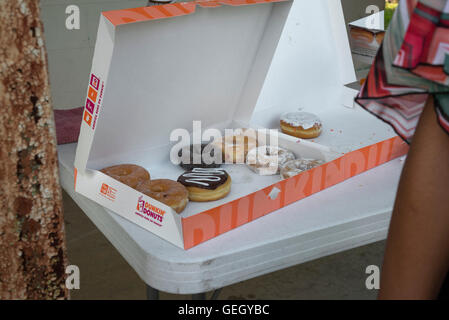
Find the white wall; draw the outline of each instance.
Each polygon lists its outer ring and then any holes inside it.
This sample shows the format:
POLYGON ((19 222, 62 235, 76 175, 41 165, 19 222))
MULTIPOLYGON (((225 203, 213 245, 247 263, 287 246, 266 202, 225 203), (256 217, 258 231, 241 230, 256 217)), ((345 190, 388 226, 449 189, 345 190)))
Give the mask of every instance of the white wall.
MULTIPOLYGON (((111 10, 143 6, 147 4, 148 0, 41 0, 41 17, 43 21, 47 48, 53 106, 56 109, 67 109, 82 106, 84 102, 95 42, 99 16, 101 11, 111 10), (77 5, 80 9, 80 30, 67 30, 65 26, 66 15, 65 10, 68 5, 77 5)), ((342 0, 346 19, 352 21, 364 16, 365 8, 371 4, 376 4, 383 8, 384 0, 342 0)), ((312 0, 294 0, 298 1, 314 1, 312 0)))
POLYGON ((41 16, 44 25, 50 77, 50 83, 54 109, 68 109, 83 106, 90 71, 100 12, 110 10, 144 6, 148 0, 41 0, 41 16), (65 11, 67 6, 74 4, 80 8, 80 30, 67 30, 65 26, 66 15, 65 11))

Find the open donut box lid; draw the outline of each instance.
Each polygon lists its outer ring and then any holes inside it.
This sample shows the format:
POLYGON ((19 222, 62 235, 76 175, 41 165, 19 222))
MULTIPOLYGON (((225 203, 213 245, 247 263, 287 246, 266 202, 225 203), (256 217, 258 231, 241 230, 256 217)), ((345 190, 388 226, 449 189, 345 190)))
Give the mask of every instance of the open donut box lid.
POLYGON ((407 151, 405 144, 384 124, 352 104, 356 91, 344 85, 356 80, 340 1, 330 0, 300 1, 272 0, 244 0, 198 1, 103 12, 100 18, 82 125, 75 158, 75 190, 105 207, 181 248, 187 249, 403 154, 407 151), (278 129, 280 113, 300 109, 317 114, 324 121, 323 133, 313 142, 279 134, 280 144, 309 157, 321 158, 328 163, 288 179, 260 177, 240 165, 230 173, 236 193, 218 201, 204 204, 191 202, 181 215, 162 203, 143 194, 98 171, 102 168, 121 163, 135 163, 148 169, 153 179, 166 178, 175 180, 183 170, 169 162, 170 136, 176 129, 194 131, 192 122, 200 120, 202 128, 229 128, 246 127, 278 129), (247 185, 250 192, 239 194, 247 185))
POLYGON ((354 27, 366 30, 374 33, 385 32, 385 13, 384 9, 374 13, 366 17, 364 17, 350 23, 349 22, 349 27, 354 27))

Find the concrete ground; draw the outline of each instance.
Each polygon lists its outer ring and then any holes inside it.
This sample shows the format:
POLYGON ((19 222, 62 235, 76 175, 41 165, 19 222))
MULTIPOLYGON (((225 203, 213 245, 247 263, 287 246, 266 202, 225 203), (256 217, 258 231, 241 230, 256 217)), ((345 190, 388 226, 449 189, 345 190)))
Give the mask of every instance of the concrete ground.
MULTIPOLYGON (((368 265, 381 265, 385 242, 382 241, 326 257, 255 278, 224 288, 220 294, 219 299, 372 299, 376 298, 377 290, 368 290, 365 286, 366 277, 365 270, 368 265)), ((71 291, 71 299, 146 299, 145 286, 137 274, 128 264, 68 195, 64 191, 63 195, 68 257, 70 264, 77 265, 80 269, 80 289, 71 291)), ((190 296, 161 293, 161 299, 190 299, 190 296)))

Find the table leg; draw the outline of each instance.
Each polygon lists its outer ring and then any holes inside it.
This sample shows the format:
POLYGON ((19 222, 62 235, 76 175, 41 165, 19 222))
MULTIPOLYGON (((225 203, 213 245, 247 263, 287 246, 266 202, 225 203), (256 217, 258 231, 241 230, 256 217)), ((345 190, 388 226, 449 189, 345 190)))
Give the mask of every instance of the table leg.
POLYGON ((206 300, 206 293, 199 293, 197 294, 192 294, 192 300, 206 300))
POLYGON ((210 299, 211 300, 217 300, 221 292, 222 288, 218 288, 220 289, 216 289, 213 293, 210 299))
MULTIPOLYGON (((146 285, 146 288, 147 300, 159 300, 159 290, 155 289, 148 285, 146 285)), ((206 300, 206 293, 199 293, 197 294, 192 294, 192 300, 206 300)), ((216 300, 221 291, 221 287, 220 289, 215 290, 212 295, 211 300, 216 300)))
POLYGON ((146 288, 147 300, 159 300, 159 292, 158 290, 153 288, 148 285, 146 285, 146 288))
MULTIPOLYGON (((206 293, 199 293, 197 294, 192 294, 192 300, 206 300, 206 293)), ((210 296, 210 300, 217 300, 221 292, 222 288, 218 288, 220 289, 217 289, 213 292, 211 298, 210 296)))

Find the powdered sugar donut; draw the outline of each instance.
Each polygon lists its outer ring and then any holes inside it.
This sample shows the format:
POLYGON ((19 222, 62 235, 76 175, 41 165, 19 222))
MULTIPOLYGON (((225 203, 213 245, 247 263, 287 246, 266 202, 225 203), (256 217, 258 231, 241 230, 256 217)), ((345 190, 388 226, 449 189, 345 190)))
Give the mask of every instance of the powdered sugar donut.
POLYGON ((294 154, 290 151, 286 149, 280 147, 270 146, 261 146, 256 148, 251 149, 248 153, 246 162, 249 167, 254 171, 260 175, 273 175, 279 173, 280 167, 289 161, 296 158, 294 154))
POLYGON ((321 165, 325 163, 323 160, 309 159, 295 159, 297 160, 292 160, 287 162, 281 167, 280 172, 282 179, 286 179, 296 175, 300 173, 321 165))
POLYGON ((305 139, 314 138, 320 135, 322 126, 321 120, 315 115, 310 113, 304 112, 290 112, 282 114, 280 120, 281 131, 286 134, 305 139))

